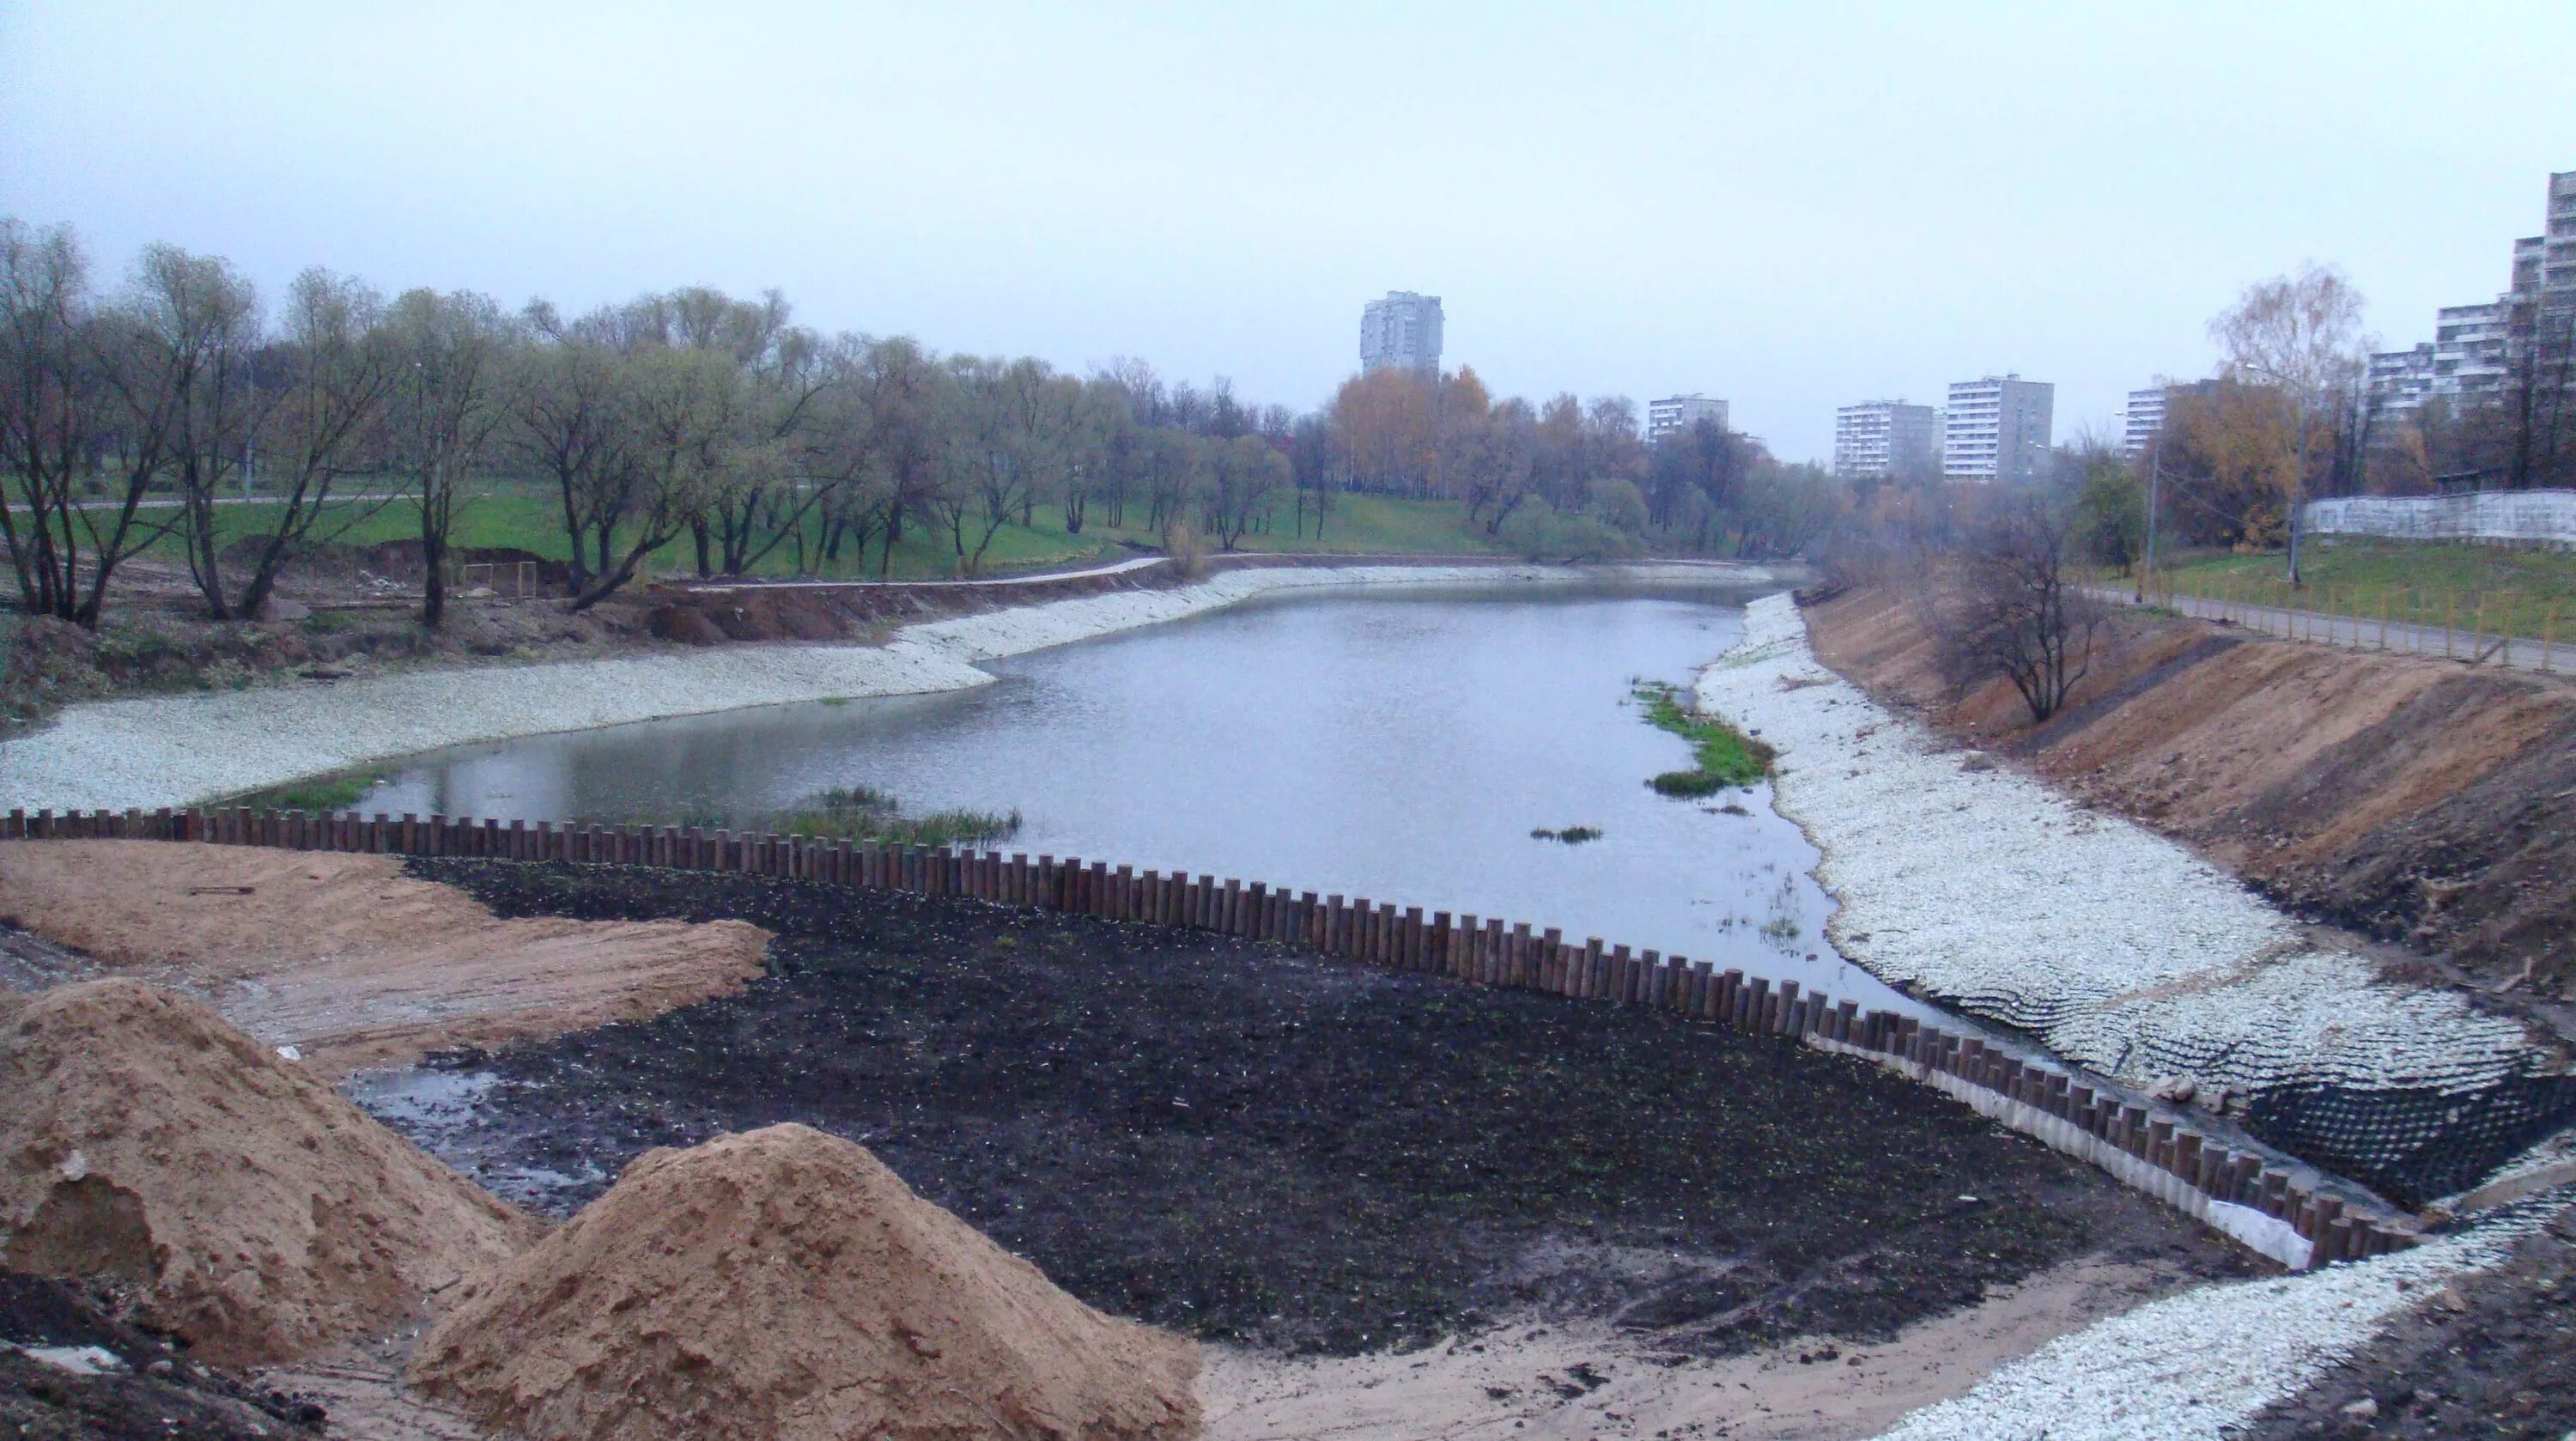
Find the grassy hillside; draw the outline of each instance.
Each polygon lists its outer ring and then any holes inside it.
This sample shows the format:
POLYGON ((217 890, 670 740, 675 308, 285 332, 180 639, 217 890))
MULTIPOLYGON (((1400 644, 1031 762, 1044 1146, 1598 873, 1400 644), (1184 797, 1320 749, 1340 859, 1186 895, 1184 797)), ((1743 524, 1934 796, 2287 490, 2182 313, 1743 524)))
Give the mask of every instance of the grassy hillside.
MULTIPOLYGON (((1356 494, 1338 496, 1319 540, 1313 516, 1300 523, 1292 505, 1283 505, 1268 530, 1242 537, 1241 550, 1448 554, 1486 553, 1496 549, 1480 528, 1468 526, 1459 502, 1398 499, 1356 494)), ((497 481, 460 512, 453 543, 464 548, 516 548, 559 560, 569 554, 558 505, 550 494, 534 486, 497 481)), ((997 534, 985 557, 986 574, 1073 565, 1126 553, 1122 542, 1159 547, 1159 536, 1137 524, 1117 529, 1100 522, 1098 508, 1079 536, 1064 530, 1060 513, 1042 507, 1029 526, 1009 525, 997 534)), ((416 534, 416 514, 406 504, 337 503, 321 530, 355 546, 410 539, 416 534)), ((890 574, 897 579, 946 578, 960 573, 948 531, 915 519, 894 550, 890 574)), ((226 538, 257 533, 276 513, 266 505, 225 506, 219 513, 226 538)), ((879 573, 880 543, 872 542, 863 561, 849 553, 810 572, 827 577, 873 578, 879 573)), ((650 568, 665 575, 694 572, 694 549, 685 538, 655 554, 650 568)), ((796 543, 790 539, 753 568, 754 575, 797 575, 796 543)), ((808 557, 819 552, 819 529, 808 525, 808 557)), ((1131 505, 1128 519, 1141 521, 1145 508, 1131 505)), ((170 559, 179 559, 175 541, 163 542, 170 559)))
POLYGON ((2445 622, 2531 637, 2576 638, 2576 553, 2465 544, 2320 538, 2302 545, 2303 583, 2294 596, 2287 587, 2281 554, 2187 553, 2159 574, 2177 593, 2370 618, 2387 616, 2441 627, 2445 622))

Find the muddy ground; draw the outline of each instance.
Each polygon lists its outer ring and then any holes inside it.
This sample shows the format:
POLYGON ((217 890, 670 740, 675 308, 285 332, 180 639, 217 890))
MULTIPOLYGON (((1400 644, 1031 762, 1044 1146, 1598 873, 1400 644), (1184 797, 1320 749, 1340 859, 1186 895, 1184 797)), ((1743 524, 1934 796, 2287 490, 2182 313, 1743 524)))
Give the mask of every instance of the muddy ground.
POLYGON ((241 1374, 197 1364, 182 1348, 119 1320, 120 1298, 104 1286, 70 1283, 0 1270, 0 1433, 49 1441, 135 1441, 180 1436, 220 1441, 321 1436, 325 1410, 285 1390, 262 1386, 241 1374), (96 1347, 87 1357, 60 1353, 96 1347))
POLYGON ((2522 1243, 2506 1266, 2445 1285, 2342 1368, 2292 1401, 2275 1407, 2242 1433, 2250 1441, 2302 1441, 2309 1437, 2441 1438, 2486 1437, 2557 1441, 2576 1432, 2576 1209, 2562 1212, 2522 1243))
POLYGON ((559 1215, 590 1199, 641 1150, 792 1119, 859 1140, 911 1183, 1096 1307, 1203 1336, 1295 1354, 1347 1354, 1428 1340, 1510 1314, 1603 1319, 1653 1335, 1673 1357, 1725 1355, 1795 1334, 1877 1339, 2077 1256, 2146 1262, 2173 1277, 2249 1274, 2262 1265, 2179 1217, 1921 1087, 1859 1062, 1637 1011, 1367 970, 1195 932, 746 877, 620 868, 442 860, 413 862, 415 874, 460 885, 504 915, 747 920, 774 931, 770 975, 733 996, 512 1051, 444 1057, 450 1073, 495 1076, 468 1118, 435 1125, 387 1112, 428 1147, 485 1179, 555 1177, 524 1197, 559 1215))
POLYGON ((2038 727, 2003 681, 1960 693, 1943 684, 1921 610, 1890 590, 1863 588, 1812 598, 1805 613, 1818 657, 1880 700, 1918 713, 1963 741, 2015 757, 2083 799, 2181 839, 2296 913, 2403 947, 2426 960, 2423 974, 2460 977, 2497 1003, 2576 1034, 2576 689, 2568 680, 2249 636, 2233 626, 2120 612, 2066 708, 2038 727))

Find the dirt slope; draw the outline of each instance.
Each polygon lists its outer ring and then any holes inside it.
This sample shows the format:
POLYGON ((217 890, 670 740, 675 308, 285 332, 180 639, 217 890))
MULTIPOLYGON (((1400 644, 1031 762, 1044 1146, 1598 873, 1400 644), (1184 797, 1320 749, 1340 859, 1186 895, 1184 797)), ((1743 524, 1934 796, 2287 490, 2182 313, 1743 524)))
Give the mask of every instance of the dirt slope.
POLYGON ((416 1352, 411 1377, 426 1393, 456 1401, 487 1424, 523 1437, 698 1441, 957 1441, 967 1437, 1180 1438, 1198 1433, 1194 1343, 1092 1311, 950 1214, 921 1199, 860 1146, 798 1125, 783 1125, 639 1157, 614 1188, 442 1321, 416 1352))
POLYGON ((2510 980, 2541 995, 2576 1000, 2576 739, 2576 687, 2546 678, 2258 638, 2202 622, 2121 615, 2110 652, 2098 659, 2067 710, 2036 728, 2007 684, 1955 696, 1936 678, 1930 638, 1915 609, 1881 590, 1859 589, 1808 606, 1806 614, 1819 657, 1881 698, 1914 706, 1965 740, 2016 755, 2084 797, 2187 841, 2295 909, 2442 955, 2493 985, 2510 980))
POLYGON ((113 970, 205 999, 260 1041, 299 1046, 306 1064, 332 1077, 359 1066, 409 1064, 427 1051, 461 1045, 498 1045, 645 1017, 733 991, 761 972, 768 935, 750 925, 503 920, 459 891, 405 877, 399 858, 141 841, 49 841, 0 844, 0 914, 113 970))
POLYGON ((225 1365, 276 1361, 391 1328, 418 1314, 426 1301, 533 1240, 540 1228, 373 1121, 302 1066, 282 1060, 199 1004, 121 977, 66 986, 11 1004, 0 1037, 0 1135, 0 1261, 10 1270, 61 1276, 112 1274, 140 1284, 144 1319, 191 1340, 200 1356, 225 1365))

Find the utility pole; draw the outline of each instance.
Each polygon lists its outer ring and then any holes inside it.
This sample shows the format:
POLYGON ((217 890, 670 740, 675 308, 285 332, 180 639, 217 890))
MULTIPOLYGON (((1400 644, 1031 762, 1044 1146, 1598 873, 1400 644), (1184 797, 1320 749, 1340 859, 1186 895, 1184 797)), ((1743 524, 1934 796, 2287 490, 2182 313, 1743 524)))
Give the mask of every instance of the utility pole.
POLYGON ((2155 565, 2157 526, 2160 507, 2161 449, 2161 429, 2150 441, 2151 468, 2150 485, 2146 504, 2144 557, 2139 571, 2135 601, 2144 604, 2148 577, 2155 565))

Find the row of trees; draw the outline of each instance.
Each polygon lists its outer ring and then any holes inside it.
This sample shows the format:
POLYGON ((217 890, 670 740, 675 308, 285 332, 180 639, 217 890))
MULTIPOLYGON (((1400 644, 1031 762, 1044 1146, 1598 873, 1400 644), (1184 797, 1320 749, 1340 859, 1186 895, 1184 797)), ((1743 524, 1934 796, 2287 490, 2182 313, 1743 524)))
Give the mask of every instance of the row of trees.
POLYGON ((1303 422, 1311 441, 1300 448, 1299 484, 1323 498, 1339 488, 1458 501, 1471 525, 1537 555, 1617 555, 1650 544, 1751 555, 1785 555, 1800 551, 1840 518, 1848 506, 1847 492, 1818 467, 1780 464, 1753 438, 1705 420, 1650 444, 1643 435, 1635 405, 1625 397, 1494 400, 1472 368, 1436 376, 1390 367, 1354 377, 1339 389, 1328 411, 1303 422))
POLYGON ((1652 542, 1759 553, 1796 551, 1838 515, 1839 491, 1811 468, 1777 466, 1749 438, 1707 426, 1649 449, 1626 399, 1493 402, 1471 370, 1434 378, 1387 370, 1355 378, 1320 412, 1243 404, 1223 380, 1204 390, 1124 359, 1077 377, 1035 360, 937 354, 908 339, 821 334, 798 325, 775 292, 751 300, 693 287, 571 317, 540 301, 514 314, 483 294, 415 289, 388 300, 358 281, 315 268, 297 278, 272 316, 249 280, 220 258, 152 246, 123 287, 103 291, 72 234, 0 218, 0 530, 25 609, 95 626, 116 570, 145 549, 175 541, 211 618, 258 616, 290 562, 390 509, 407 516, 424 577, 423 621, 440 623, 459 517, 494 473, 542 482, 559 506, 573 608, 597 605, 674 546, 704 575, 863 564, 873 545, 880 574, 909 534, 937 536, 965 574, 983 570, 1005 528, 1047 515, 1066 530, 1188 527, 1229 549, 1287 518, 1296 536, 1323 536, 1337 496, 1352 490, 1454 498, 1489 535, 1539 554, 1621 554, 1652 542))

